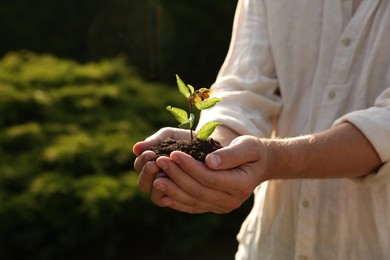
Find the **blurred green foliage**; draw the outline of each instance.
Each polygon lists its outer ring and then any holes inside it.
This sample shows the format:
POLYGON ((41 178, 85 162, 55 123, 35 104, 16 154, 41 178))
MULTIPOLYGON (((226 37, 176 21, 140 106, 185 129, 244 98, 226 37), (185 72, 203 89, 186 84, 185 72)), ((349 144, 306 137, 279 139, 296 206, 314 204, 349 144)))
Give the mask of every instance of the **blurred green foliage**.
MULTIPOLYGON (((161 127, 176 124, 164 108, 169 104, 183 105, 178 92, 163 84, 144 82, 122 59, 108 60, 83 64, 49 55, 39 55, 27 51, 7 54, 0 62, 0 259, 176 259, 188 256, 194 249, 205 246, 210 241, 212 232, 223 226, 224 220, 219 216, 210 214, 198 215, 188 215, 157 207, 151 204, 149 198, 139 193, 136 186, 137 176, 132 167, 134 156, 130 150, 133 145, 161 127)), ((228 230, 236 225, 229 219, 228 230)), ((172 81, 176 86, 173 74, 172 81)))
POLYGON ((119 55, 125 56, 128 63, 135 67, 143 77, 171 83, 171 75, 178 73, 189 82, 202 87, 208 87, 213 82, 227 52, 231 31, 236 1, 220 1, 198 0, 188 1, 166 0, 86 0, 82 1, 74 0, 61 1, 43 0, 1 0, 0 5, 0 30, 2 34, 0 45, 0 57, 11 51, 27 49, 39 53, 50 53, 63 58, 75 59, 82 62, 115 57, 119 55))
POLYGON ((179 74, 189 83, 197 87, 210 87, 227 53, 236 1, 121 0, 52 1, 48 0, 2 0, 0 4, 0 30, 2 34, 0 47, 0 259, 187 259, 229 259, 235 250, 235 234, 250 205, 225 216, 218 216, 209 214, 192 216, 153 206, 147 196, 138 193, 136 186, 137 176, 132 170, 134 156, 130 150, 135 142, 144 138, 163 126, 176 126, 174 120, 164 109, 168 104, 185 107, 177 93, 174 74, 179 74), (221 257, 221 251, 225 253, 228 257, 221 257))

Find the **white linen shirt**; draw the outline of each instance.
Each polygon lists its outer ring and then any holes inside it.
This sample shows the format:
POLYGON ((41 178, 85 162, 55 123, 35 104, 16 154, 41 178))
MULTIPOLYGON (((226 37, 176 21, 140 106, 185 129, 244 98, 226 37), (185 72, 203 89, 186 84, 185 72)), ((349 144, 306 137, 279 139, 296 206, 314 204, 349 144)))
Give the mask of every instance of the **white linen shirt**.
POLYGON ((378 172, 356 179, 325 179, 272 180, 263 183, 256 189, 253 209, 243 224, 238 236, 239 246, 235 259, 274 259, 278 260, 299 259, 390 259, 390 37, 390 0, 364 0, 353 15, 352 0, 287 0, 239 0, 234 23, 232 39, 228 54, 214 85, 215 95, 222 98, 222 102, 202 113, 198 127, 211 120, 220 122, 242 135, 247 134, 270 138, 273 130, 278 137, 289 137, 318 132, 345 121, 351 122, 362 131, 377 151, 383 163, 378 172), (276 93, 277 88, 282 95, 276 93))

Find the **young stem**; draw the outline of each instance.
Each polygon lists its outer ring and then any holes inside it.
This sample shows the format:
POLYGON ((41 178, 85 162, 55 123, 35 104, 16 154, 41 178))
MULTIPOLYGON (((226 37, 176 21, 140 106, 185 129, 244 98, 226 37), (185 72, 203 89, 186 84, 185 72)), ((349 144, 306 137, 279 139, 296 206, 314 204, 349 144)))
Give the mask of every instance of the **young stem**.
MULTIPOLYGON (((191 115, 192 111, 192 102, 193 104, 192 99, 190 96, 189 101, 189 115, 191 115)), ((190 137, 192 141, 194 139, 193 135, 192 126, 190 129, 190 137)))

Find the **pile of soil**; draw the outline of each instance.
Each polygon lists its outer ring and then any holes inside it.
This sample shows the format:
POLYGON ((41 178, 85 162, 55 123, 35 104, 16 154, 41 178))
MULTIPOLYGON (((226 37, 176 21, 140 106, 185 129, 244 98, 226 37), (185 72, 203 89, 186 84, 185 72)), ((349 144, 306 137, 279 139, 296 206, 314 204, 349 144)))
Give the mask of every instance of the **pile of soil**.
POLYGON ((205 162, 204 161, 207 155, 212 152, 221 148, 222 148, 221 144, 217 141, 212 138, 206 141, 201 140, 197 139, 189 140, 176 140, 169 138, 165 139, 160 145, 153 147, 150 150, 156 153, 157 156, 165 156, 169 157, 170 153, 174 151, 181 151, 185 153, 190 155, 197 160, 205 162))

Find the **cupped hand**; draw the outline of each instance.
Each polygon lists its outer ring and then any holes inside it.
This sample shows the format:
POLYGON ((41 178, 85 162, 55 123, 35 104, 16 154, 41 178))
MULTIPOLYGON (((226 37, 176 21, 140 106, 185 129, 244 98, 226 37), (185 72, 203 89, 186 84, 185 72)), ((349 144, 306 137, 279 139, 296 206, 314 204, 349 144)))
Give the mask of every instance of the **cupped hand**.
POLYGON ((147 138, 143 141, 137 142, 133 147, 133 151, 135 155, 140 156, 145 151, 154 146, 158 145, 167 138, 171 138, 176 140, 183 139, 181 140, 190 139, 191 137, 189 130, 180 129, 178 128, 166 127, 161 129, 154 134, 147 138))
POLYGON ((188 130, 167 127, 161 129, 157 132, 143 141, 136 143, 133 147, 133 153, 138 156, 134 162, 134 169, 139 173, 138 184, 139 188, 141 191, 152 195, 152 198, 156 196, 161 196, 161 194, 155 190, 152 189, 154 181, 158 175, 162 173, 160 169, 156 165, 155 161, 157 157, 155 153, 147 150, 151 148, 151 147, 159 145, 161 142, 167 138, 178 139, 190 139, 190 134, 188 130))
POLYGON ((260 139, 252 136, 241 136, 232 141, 230 145, 207 155, 205 163, 196 160, 184 153, 176 151, 171 154, 170 158, 164 157, 158 158, 153 166, 163 171, 170 178, 159 178, 154 180, 153 187, 149 187, 152 191, 152 199, 157 205, 170 207, 176 210, 191 213, 202 213, 206 212, 227 213, 239 207, 245 200, 249 198, 255 188, 262 182, 267 179, 267 168, 271 157, 266 146, 260 139))

